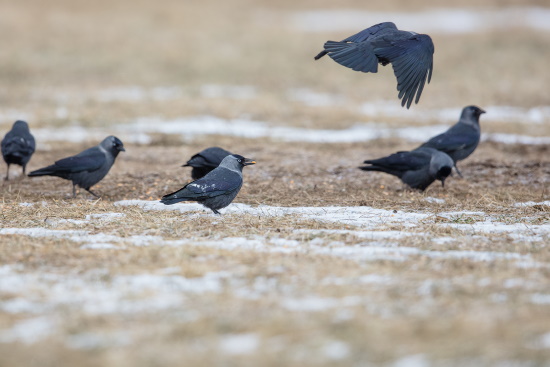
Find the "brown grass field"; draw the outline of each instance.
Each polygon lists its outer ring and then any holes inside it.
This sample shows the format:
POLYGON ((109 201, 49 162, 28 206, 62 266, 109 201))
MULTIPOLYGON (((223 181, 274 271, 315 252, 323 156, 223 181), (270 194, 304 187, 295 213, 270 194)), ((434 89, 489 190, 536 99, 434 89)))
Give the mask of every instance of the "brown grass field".
MULTIPOLYGON (((0 135, 4 135, 17 118, 26 119, 34 131, 59 131, 76 125, 104 135, 116 134, 127 146, 105 179, 93 188, 103 196, 97 201, 83 190, 72 200, 70 183, 55 177, 22 178, 19 167, 11 167, 12 179, 0 185, 0 366, 396 366, 549 366, 550 362, 550 145, 525 145, 486 140, 460 167, 465 178, 450 177, 443 188, 435 182, 424 194, 406 189, 395 177, 357 170, 363 160, 414 148, 416 143, 395 137, 348 143, 289 142, 274 138, 151 133, 148 142, 131 141, 135 120, 145 116, 166 120, 203 115, 266 122, 274 126, 311 129, 345 129, 371 120, 395 128, 448 124, 433 118, 417 118, 430 111, 467 106, 512 106, 525 110, 550 104, 550 32, 504 26, 474 33, 431 33, 436 48, 434 77, 417 104, 400 116, 379 114, 367 117, 359 108, 363 103, 398 103, 394 76, 388 66, 375 75, 359 75, 327 60, 312 61, 326 40, 350 36, 350 31, 306 32, 292 24, 294 14, 312 10, 351 10, 412 13, 436 8, 498 11, 517 6, 547 6, 547 1, 459 1, 450 2, 390 0, 385 2, 343 1, 142 1, 2 0, 0 15, 0 135), (255 159, 259 163, 246 169, 243 189, 221 217, 192 205, 180 204, 163 211, 151 206, 163 195, 179 188, 190 179, 189 169, 180 167, 192 154, 214 144, 255 159), (339 103, 311 105, 289 97, 289 91, 304 90, 340 98, 339 103), (213 86, 244 86, 254 91, 248 98, 204 92, 213 86), (157 89, 177 88, 171 98, 154 98, 157 89), (121 90, 138 97, 104 97, 121 90)), ((76 141, 63 133, 40 141, 27 170, 37 169, 98 143, 94 134, 76 141)), ((490 118, 490 108, 481 118, 482 133, 550 137, 550 119, 535 124, 520 119, 490 118)))

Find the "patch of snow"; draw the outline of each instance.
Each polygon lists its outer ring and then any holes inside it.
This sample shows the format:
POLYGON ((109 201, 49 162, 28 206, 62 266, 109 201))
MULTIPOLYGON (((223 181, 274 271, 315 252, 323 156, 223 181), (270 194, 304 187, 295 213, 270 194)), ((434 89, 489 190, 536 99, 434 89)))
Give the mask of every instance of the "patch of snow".
POLYGON ((337 298, 309 297, 299 298, 287 298, 280 301, 281 306, 289 311, 304 312, 319 312, 328 310, 334 308, 347 307, 359 305, 363 303, 362 298, 357 296, 347 296, 349 297, 337 298))
POLYGON ((118 218, 122 218, 126 216, 124 213, 100 213, 96 214, 92 214, 86 215, 85 219, 88 221, 97 219, 99 220, 106 221, 110 221, 114 220, 118 218))
POLYGON ((391 364, 391 367, 427 367, 432 365, 428 359, 426 358, 424 354, 414 354, 416 355, 411 355, 403 357, 397 360, 391 364))
POLYGON ((177 100, 183 97, 184 95, 182 88, 176 86, 147 88, 136 86, 124 86, 120 87, 116 87, 100 90, 95 97, 99 102, 139 102, 148 100, 161 101, 177 100))
POLYGON ((219 347, 222 352, 226 354, 235 355, 243 355, 250 354, 256 351, 260 344, 260 338, 257 334, 253 333, 245 333, 243 334, 228 334, 222 336, 219 342, 219 347))
POLYGON ((19 202, 19 206, 26 207, 30 207, 34 206, 34 203, 21 202, 20 204, 19 202))
POLYGON ((535 349, 550 349, 550 332, 549 332, 540 336, 533 342, 528 345, 528 347, 535 349))
POLYGON ((427 202, 431 203, 444 204, 446 201, 443 199, 431 197, 426 197, 423 199, 427 202))
POLYGON ((520 135, 515 134, 495 133, 491 133, 489 134, 483 134, 481 141, 489 141, 507 144, 512 144, 535 145, 550 145, 550 137, 539 137, 520 135))
POLYGON ((519 202, 514 204, 514 207, 531 207, 536 205, 541 206, 550 206, 550 201, 536 202, 531 201, 527 202, 519 202))
POLYGON ((531 296, 531 302, 535 304, 546 305, 550 305, 550 294, 546 293, 536 293, 531 296))
POLYGON ((84 249, 121 249, 121 247, 119 246, 114 245, 110 243, 92 243, 90 244, 83 245, 79 248, 84 249))
POLYGON ((371 25, 387 21, 392 21, 401 29, 415 31, 419 33, 440 33, 457 34, 487 31, 495 29, 525 28, 546 31, 550 31, 550 25, 547 21, 550 17, 550 9, 542 7, 504 7, 506 8, 484 10, 476 9, 444 8, 427 10, 415 12, 388 12, 362 11, 357 9, 325 10, 312 10, 292 13, 289 18, 290 25, 294 28, 306 32, 357 32, 371 25))
POLYGON ((323 349, 323 353, 328 359, 335 360, 341 360, 346 358, 350 355, 351 351, 350 346, 346 343, 342 341, 337 340, 333 340, 324 345, 323 349))
POLYGON ((20 342, 26 344, 32 344, 47 338, 54 333, 58 323, 52 318, 44 316, 34 317, 36 318, 27 319, 17 322, 12 328, 0 330, 0 342, 5 343, 20 342))
POLYGON ((88 332, 76 334, 69 336, 65 343, 68 348, 80 350, 92 350, 100 348, 115 347, 127 346, 132 343, 132 339, 129 333, 122 331, 115 333, 103 334, 88 332))

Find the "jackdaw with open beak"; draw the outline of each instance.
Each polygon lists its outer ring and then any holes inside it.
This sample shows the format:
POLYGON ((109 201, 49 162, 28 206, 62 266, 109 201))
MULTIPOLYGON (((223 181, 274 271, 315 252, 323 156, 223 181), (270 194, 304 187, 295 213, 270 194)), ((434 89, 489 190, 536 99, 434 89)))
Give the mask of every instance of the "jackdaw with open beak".
POLYGON ((242 171, 244 166, 255 164, 257 162, 239 155, 234 154, 225 157, 217 168, 214 169, 203 177, 188 184, 176 192, 163 196, 160 202, 166 205, 171 205, 183 201, 196 201, 210 209, 216 214, 220 214, 219 210, 229 205, 235 198, 242 186, 243 182, 243 176, 242 171))
POLYGON ((433 69, 433 62, 434 46, 430 36, 413 32, 398 30, 395 24, 391 22, 384 22, 366 29, 339 42, 333 41, 327 41, 324 45, 324 50, 314 57, 317 60, 327 54, 335 61, 340 64, 356 71, 377 73, 379 63, 385 66, 391 62, 397 82, 398 98, 402 100, 401 105, 409 108, 413 100, 418 103, 426 81, 430 82, 433 69))
POLYGON ((89 189, 103 179, 107 174, 114 163, 116 158, 121 151, 125 151, 123 144, 119 139, 114 136, 108 136, 98 145, 88 149, 76 155, 56 161, 53 165, 31 172, 28 176, 55 176, 72 181, 73 187, 73 197, 76 197, 76 185, 84 189, 93 195, 98 198, 100 197, 89 189))
POLYGON ((454 164, 452 159, 446 154, 437 150, 430 148, 421 147, 411 151, 402 151, 383 158, 372 160, 367 160, 363 162, 371 165, 358 168, 367 171, 375 171, 384 172, 398 177, 406 184, 412 188, 423 191, 436 180, 440 180, 443 187, 446 178, 450 175, 454 164))
POLYGON ((445 132, 434 137, 420 146, 427 147, 436 149, 447 154, 453 159, 455 168, 458 174, 462 177, 461 173, 456 165, 457 162, 466 158, 473 153, 477 147, 480 140, 480 130, 479 119, 481 114, 486 112, 482 109, 474 105, 463 108, 459 121, 445 132))
POLYGON ((7 165, 7 170, 5 180, 9 180, 9 169, 11 164, 14 164, 22 166, 23 175, 26 171, 26 166, 35 151, 35 140, 29 129, 27 122, 18 119, 13 125, 12 129, 6 134, 1 143, 1 150, 3 158, 7 165))
POLYGON ((194 180, 201 178, 214 169, 219 166, 222 160, 227 156, 233 154, 228 151, 224 149, 217 147, 211 147, 205 149, 198 153, 192 156, 183 167, 187 167, 188 166, 192 167, 191 175, 194 180))

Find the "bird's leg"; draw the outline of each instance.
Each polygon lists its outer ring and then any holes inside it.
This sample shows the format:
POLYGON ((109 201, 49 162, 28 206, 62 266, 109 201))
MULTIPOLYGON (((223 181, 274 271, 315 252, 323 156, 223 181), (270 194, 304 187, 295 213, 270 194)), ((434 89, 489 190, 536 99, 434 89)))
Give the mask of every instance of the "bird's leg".
POLYGON ((99 199, 100 197, 100 196, 91 191, 89 188, 85 188, 86 192, 87 191, 94 196, 99 199))
POLYGON ((463 176, 460 171, 456 165, 455 163, 455 169, 458 174, 460 178, 463 178, 463 176))
POLYGON ((7 171, 5 179, 5 181, 8 181, 9 179, 9 170, 10 164, 7 164, 7 171))
POLYGON ((218 210, 214 209, 211 210, 217 215, 221 215, 221 214, 218 210))
POLYGON ((73 196, 71 197, 76 198, 76 184, 73 184, 73 196))

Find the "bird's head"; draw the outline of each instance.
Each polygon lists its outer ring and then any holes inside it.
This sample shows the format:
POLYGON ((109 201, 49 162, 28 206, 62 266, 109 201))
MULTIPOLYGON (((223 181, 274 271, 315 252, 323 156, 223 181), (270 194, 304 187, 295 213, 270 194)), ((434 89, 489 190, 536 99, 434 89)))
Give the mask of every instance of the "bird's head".
POLYGON ((242 171, 243 167, 248 165, 252 165, 256 163, 254 160, 247 158, 237 154, 233 154, 225 157, 222 161, 219 166, 222 167, 235 171, 242 171))
POLYGON ((118 153, 125 150, 124 146, 121 140, 114 136, 109 136, 102 141, 101 146, 106 149, 104 150, 110 151, 115 157, 119 154, 118 153))
POLYGON ((29 131, 28 123, 22 120, 19 120, 15 121, 12 128, 15 130, 22 130, 29 131))
POLYGON ((448 176, 450 176, 452 171, 452 167, 454 166, 454 162, 451 157, 450 157, 445 153, 438 151, 434 151, 430 163, 430 174, 438 180, 441 181, 443 187, 444 187, 444 183, 448 176))
POLYGON ((461 115, 460 120, 466 123, 470 123, 479 124, 479 118, 482 114, 486 113, 486 111, 474 105, 472 105, 464 108, 461 115))

